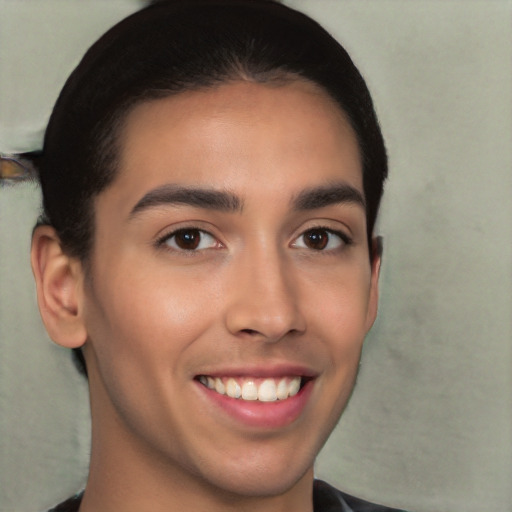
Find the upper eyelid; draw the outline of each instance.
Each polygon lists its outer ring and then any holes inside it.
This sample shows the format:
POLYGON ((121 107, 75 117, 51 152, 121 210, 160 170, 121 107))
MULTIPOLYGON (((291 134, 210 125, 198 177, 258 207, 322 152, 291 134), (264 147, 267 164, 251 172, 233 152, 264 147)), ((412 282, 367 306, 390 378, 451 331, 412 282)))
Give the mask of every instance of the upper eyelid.
POLYGON ((341 234, 352 240, 354 236, 351 229, 344 223, 338 220, 330 219, 321 219, 315 220, 304 222, 301 227, 296 231, 296 235, 294 235, 294 239, 295 239, 307 232, 311 230, 318 229, 322 229, 331 232, 335 234, 341 234))
POLYGON ((301 231, 298 236, 294 236, 292 244, 293 243, 308 232, 313 231, 317 229, 326 231, 331 234, 340 237, 345 244, 352 244, 353 240, 352 236, 346 233, 340 229, 330 228, 332 227, 318 225, 316 226, 310 227, 301 231))
POLYGON ((187 226, 183 227, 175 228, 163 233, 162 235, 157 237, 157 239, 165 239, 170 238, 175 235, 182 232, 191 231, 197 231, 201 233, 205 234, 217 239, 218 237, 206 229, 193 226, 187 226))
POLYGON ((154 241, 162 240, 166 239, 179 232, 185 230, 196 230, 207 234, 217 239, 220 238, 214 232, 213 226, 211 226, 203 221, 186 221, 184 222, 179 222, 173 225, 164 228, 160 230, 154 237, 154 241), (206 223, 209 226, 205 226, 206 223))
POLYGON ((337 229, 342 228, 350 231, 352 230, 351 225, 357 221, 351 216, 338 214, 337 210, 333 212, 317 212, 317 215, 307 215, 299 217, 301 219, 300 226, 322 227, 328 229, 337 229))
POLYGON ((204 251, 211 249, 217 249, 220 247, 208 247, 200 249, 185 249, 173 247, 167 242, 179 233, 183 231, 198 231, 210 237, 217 243, 224 248, 224 244, 219 239, 219 238, 207 230, 196 227, 180 227, 168 231, 167 234, 164 234, 156 238, 154 245, 157 249, 161 249, 179 254, 191 256, 194 255, 198 255, 204 251))

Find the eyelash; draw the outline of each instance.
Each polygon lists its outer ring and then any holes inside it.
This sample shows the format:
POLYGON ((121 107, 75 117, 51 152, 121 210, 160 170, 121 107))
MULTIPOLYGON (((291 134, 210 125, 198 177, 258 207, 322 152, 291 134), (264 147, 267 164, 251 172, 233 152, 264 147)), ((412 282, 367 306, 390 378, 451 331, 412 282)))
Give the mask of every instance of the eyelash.
POLYGON ((182 253, 191 255, 200 251, 210 248, 210 247, 199 249, 196 247, 188 249, 184 248, 176 247, 171 247, 169 243, 170 240, 175 239, 178 235, 183 234, 183 235, 192 233, 199 234, 199 239, 198 244, 200 244, 205 235, 215 241, 215 245, 221 244, 215 237, 214 235, 203 229, 197 227, 191 226, 177 229, 159 238, 156 243, 156 246, 182 253))
POLYGON ((292 246, 298 247, 297 246, 297 241, 307 235, 316 232, 323 232, 328 234, 327 246, 331 242, 331 238, 334 236, 338 237, 340 241, 339 245, 336 247, 327 249, 323 247, 319 249, 314 249, 310 247, 299 247, 297 248, 302 248, 309 249, 316 252, 330 252, 342 250, 348 246, 353 244, 352 238, 342 231, 333 229, 325 226, 320 225, 318 226, 314 226, 302 232, 300 236, 296 238, 292 246))
MULTIPOLYGON (((301 233, 294 241, 291 246, 298 249, 308 249, 317 252, 329 252, 338 251, 353 244, 353 240, 344 232, 320 225, 309 228, 301 233), (339 237, 340 242, 338 246, 333 248, 325 249, 326 246, 316 249, 307 246, 304 242, 302 247, 298 246, 297 241, 309 234, 313 234, 315 232, 323 232, 328 234, 326 245, 330 243, 333 236, 339 237)), ((181 247, 171 247, 169 241, 176 238, 180 234, 190 234, 193 232, 200 235, 198 243, 200 245, 205 235, 215 241, 216 245, 223 246, 212 234, 207 231, 193 226, 178 229, 164 235, 156 241, 156 246, 189 255, 208 249, 216 247, 210 247, 200 248, 194 247, 189 249, 181 247)))

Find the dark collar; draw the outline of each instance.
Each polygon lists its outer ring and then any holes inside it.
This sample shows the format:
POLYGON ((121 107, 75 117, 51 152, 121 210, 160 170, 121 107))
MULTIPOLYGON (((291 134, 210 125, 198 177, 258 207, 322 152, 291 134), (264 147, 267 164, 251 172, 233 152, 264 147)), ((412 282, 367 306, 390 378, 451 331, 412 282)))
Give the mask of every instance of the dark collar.
MULTIPOLYGON (((313 496, 314 512, 404 512, 399 510, 377 505, 371 503, 349 495, 338 490, 321 480, 314 480, 313 496)), ((47 512, 77 512, 81 503, 83 493, 79 493, 47 512)))

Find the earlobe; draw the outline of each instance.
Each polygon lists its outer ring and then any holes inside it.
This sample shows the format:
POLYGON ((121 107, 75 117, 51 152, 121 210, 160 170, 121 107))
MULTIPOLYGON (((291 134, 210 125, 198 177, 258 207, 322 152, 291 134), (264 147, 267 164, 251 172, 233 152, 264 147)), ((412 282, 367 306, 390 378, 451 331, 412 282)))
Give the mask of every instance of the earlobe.
POLYGON ((83 294, 82 296, 83 284, 82 266, 80 262, 64 253, 59 238, 53 227, 48 226, 39 226, 34 231, 32 239, 31 256, 32 270, 35 278, 39 308, 43 322, 51 338, 58 344, 68 348, 76 348, 81 346, 85 343, 87 336, 82 314, 83 294))

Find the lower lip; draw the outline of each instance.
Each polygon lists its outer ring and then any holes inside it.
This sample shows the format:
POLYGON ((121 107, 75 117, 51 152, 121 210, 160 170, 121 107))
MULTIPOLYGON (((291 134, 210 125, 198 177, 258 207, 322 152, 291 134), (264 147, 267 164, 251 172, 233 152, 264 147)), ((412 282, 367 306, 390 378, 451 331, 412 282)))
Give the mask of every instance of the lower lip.
POLYGON ((236 421, 250 427, 273 429, 285 427, 298 419, 308 402, 313 388, 314 380, 308 380, 295 396, 282 400, 278 400, 270 402, 264 402, 256 400, 250 401, 232 398, 218 393, 197 382, 200 389, 208 399, 220 408, 225 413, 236 421))

